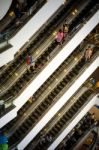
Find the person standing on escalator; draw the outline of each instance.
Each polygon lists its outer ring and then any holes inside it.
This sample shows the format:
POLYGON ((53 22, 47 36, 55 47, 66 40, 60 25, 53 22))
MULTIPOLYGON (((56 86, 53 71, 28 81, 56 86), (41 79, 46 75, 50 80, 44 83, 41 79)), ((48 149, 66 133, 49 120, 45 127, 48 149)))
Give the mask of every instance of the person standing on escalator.
POLYGON ((34 70, 35 66, 35 62, 32 57, 31 55, 27 55, 26 59, 26 63, 29 70, 31 66, 32 67, 33 67, 34 70))
POLYGON ((63 23, 63 28, 64 38, 67 37, 69 30, 69 25, 65 23, 64 25, 63 23))
POLYGON ((62 44, 64 37, 64 33, 60 28, 56 35, 55 40, 56 42, 62 46, 62 44))
POLYGON ((91 58, 93 53, 93 50, 90 46, 86 49, 85 54, 85 61, 90 61, 91 58))
POLYGON ((4 132, 0 130, 0 150, 8 150, 8 140, 7 136, 3 133, 4 132))

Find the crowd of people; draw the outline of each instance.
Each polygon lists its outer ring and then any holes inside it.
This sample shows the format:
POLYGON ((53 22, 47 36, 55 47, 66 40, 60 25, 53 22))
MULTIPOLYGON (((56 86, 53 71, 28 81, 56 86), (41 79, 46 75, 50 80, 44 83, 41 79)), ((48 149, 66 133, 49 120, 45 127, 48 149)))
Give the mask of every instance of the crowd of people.
POLYGON ((97 122, 95 118, 95 114, 94 113, 92 114, 88 113, 76 126, 66 137, 63 141, 59 147, 59 149, 57 150, 63 149, 61 150, 69 149, 73 148, 76 143, 78 144, 78 141, 84 134, 85 136, 87 131, 90 131, 91 128, 97 125, 97 122))
POLYGON ((53 137, 50 135, 45 136, 42 134, 41 133, 39 145, 44 145, 42 144, 46 145, 46 143, 51 143, 53 141, 53 137))

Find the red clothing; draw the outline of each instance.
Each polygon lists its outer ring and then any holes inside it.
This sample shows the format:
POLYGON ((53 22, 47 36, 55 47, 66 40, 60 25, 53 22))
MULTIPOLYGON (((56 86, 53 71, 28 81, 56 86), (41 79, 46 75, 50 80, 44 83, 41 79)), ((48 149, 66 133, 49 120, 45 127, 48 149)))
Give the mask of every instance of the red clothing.
POLYGON ((30 56, 28 56, 27 55, 26 60, 27 65, 30 65, 30 56))

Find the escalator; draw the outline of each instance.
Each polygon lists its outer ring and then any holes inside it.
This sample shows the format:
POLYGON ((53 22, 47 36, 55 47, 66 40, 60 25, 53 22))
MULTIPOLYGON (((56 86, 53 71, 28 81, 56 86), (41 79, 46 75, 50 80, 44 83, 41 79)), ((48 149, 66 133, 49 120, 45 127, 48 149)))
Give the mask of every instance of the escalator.
MULTIPOLYGON (((40 47, 40 46, 49 35, 53 33, 53 32, 60 23, 62 21, 63 21, 66 16, 66 12, 64 15, 64 13, 66 10, 67 8, 67 12, 68 11, 71 4, 70 2, 69 4, 67 3, 68 4, 64 6, 64 5, 53 15, 54 16, 50 18, 50 22, 49 20, 47 24, 46 22, 46 26, 44 25, 45 28, 41 27, 44 28, 40 31, 38 31, 39 35, 38 33, 35 37, 34 35, 35 38, 32 38, 31 44, 30 42, 29 45, 23 50, 25 51, 19 52, 22 54, 18 54, 18 55, 12 63, 6 68, 2 74, 1 76, 0 74, 1 81, 1 85, 5 83, 10 78, 8 77, 12 77, 12 75, 25 61, 25 59, 28 53, 32 53, 31 54, 35 52, 36 53, 38 47, 40 47), (59 19, 60 18, 62 19, 59 19)), ((52 35, 51 37, 53 37, 52 35)), ((25 65, 24 67, 26 67, 25 65)), ((71 1, 72 3, 72 0, 71 1)), ((48 42, 47 43, 48 45, 48 42)))
MULTIPOLYGON (((64 91, 61 91, 58 95, 57 93, 57 97, 53 97, 55 96, 55 93, 51 92, 51 94, 45 102, 47 103, 42 102, 40 106, 38 106, 36 110, 27 118, 29 118, 29 121, 30 119, 32 123, 29 122, 29 126, 29 128, 31 123, 32 126, 31 129, 29 129, 30 132, 27 131, 28 135, 26 135, 26 137, 19 143, 18 147, 19 149, 26 146, 29 141, 36 136, 39 131, 40 133, 40 131, 48 122, 55 114, 66 102, 71 95, 72 97, 72 93, 75 93, 73 92, 75 91, 79 88, 79 84, 77 84, 78 86, 76 90, 73 87, 74 87, 74 85, 77 83, 73 84, 73 86, 70 83, 70 87, 71 86, 69 90, 67 90, 67 91, 62 97, 62 92, 64 91), (46 108, 47 108, 47 109, 44 114, 43 116, 43 110, 46 108), (72 87, 74 89, 74 91, 72 91, 71 92, 72 87), (58 101, 56 101, 58 97, 59 95, 59 97, 58 101), (54 102, 52 104, 51 104, 52 103, 50 101, 54 102), (50 103, 51 105, 49 106, 48 106, 50 103), (33 126, 34 123, 35 126, 33 126), (65 98, 66 96, 66 100, 65 98), (42 111, 40 111, 41 109, 42 111), (42 116, 41 114, 42 112, 42 116), (53 105, 54 104, 54 107, 53 105), (37 121, 34 121, 35 120, 37 121)), ((21 131, 21 127, 23 127, 25 125, 25 121, 23 124, 23 126, 18 127, 20 128, 21 131)), ((26 119, 26 125, 27 123, 28 124, 28 123, 28 119, 26 119)), ((27 112, 25 118, 28 115, 27 112)), ((26 128, 27 128, 28 131, 28 125, 27 126, 26 128)), ((16 134, 17 132, 19 130, 16 130, 16 134)), ((90 107, 92 104, 90 105, 89 103, 90 107)))
MULTIPOLYGON (((52 121, 49 122, 41 132, 37 136, 34 140, 35 141, 30 143, 32 144, 29 145, 29 149, 31 149, 30 147, 32 147, 32 149, 38 149, 39 150, 40 148, 45 150, 46 149, 51 145, 51 144, 64 128, 66 128, 66 125, 69 125, 70 120, 72 120, 77 113, 82 107, 87 100, 89 100, 89 98, 92 94, 93 96, 94 90, 92 89, 87 89, 83 87, 78 91, 79 92, 75 94, 74 97, 71 98, 65 105, 55 116, 52 120, 52 121), (51 137, 52 140, 49 142, 50 141, 41 142, 39 137, 41 136, 39 135, 43 135, 43 138, 47 139, 45 138, 47 137, 51 137), (83 93, 82 91, 83 89, 83 93)), ((28 149, 27 147, 26 149, 28 149)))
MULTIPOLYGON (((79 61, 79 59, 83 57, 84 50, 82 50, 86 48, 85 43, 80 50, 78 47, 65 61, 60 67, 60 68, 56 70, 56 72, 49 78, 50 79, 46 81, 44 85, 42 85, 38 91, 34 94, 32 98, 30 98, 27 102, 18 112, 18 117, 17 119, 19 123, 20 121, 23 122, 23 119, 19 117, 21 117, 25 113, 29 112, 30 113, 37 108, 40 104, 41 103, 43 102, 44 98, 46 98, 51 92, 59 83, 72 69, 79 61)), ((15 130, 11 129, 12 130, 10 133, 15 130)), ((10 129, 11 127, 11 125, 9 125, 10 129)), ((15 125, 13 128, 15 129, 15 125)), ((14 124, 16 124, 15 121, 14 124)), ((8 127, 8 125, 6 126, 8 127)), ((26 117, 25 118, 26 120, 26 117)), ((16 121, 16 118, 15 119, 16 121)))
POLYGON ((76 126, 64 139, 57 147, 56 150, 66 149, 75 150, 73 149, 77 150, 81 149, 81 146, 85 140, 86 139, 88 138, 89 134, 95 130, 96 130, 97 126, 97 120, 92 118, 93 114, 87 113, 88 114, 84 116, 81 120, 76 126))
MULTIPOLYGON (((3 33, 4 37, 3 38, 8 35, 5 34, 9 33, 10 36, 10 31, 12 34, 12 28, 13 30, 12 26, 13 28, 13 23, 14 25, 17 18, 16 15, 15 17, 13 13, 12 19, 10 15, 7 15, 2 21, 0 25, 0 31, 2 35, 3 33)), ((35 5, 37 5, 35 1, 31 6, 34 8, 34 13, 33 11, 34 14, 32 14, 32 16, 35 15, 36 12, 46 3, 46 0, 39 0, 38 3, 38 7, 35 5), (41 7, 40 6, 41 4, 41 7)), ((25 17, 25 14, 23 18, 23 15, 22 18, 19 20, 21 20, 25 19, 25 21, 26 23, 27 20, 26 19, 30 19, 29 18, 25 18, 28 16, 25 17)), ((11 8, 12 6, 11 10, 12 10, 14 5, 16 5, 16 3, 12 3, 12 4, 11 8)), ((9 14, 11 13, 10 11, 9 14)), ((15 33, 15 28, 14 31, 15 33)), ((1 38, 0 40, 1 42, 1 38)), ((21 26, 22 28, 22 25, 21 26)))
MULTIPOLYGON (((23 46, 24 45, 26 45, 31 38, 32 36, 33 38, 33 34, 34 36, 39 29, 40 31, 40 28, 44 28, 41 26, 44 26, 46 22, 58 9, 60 7, 63 5, 63 0, 62 1, 58 0, 55 0, 53 4, 53 2, 54 1, 50 0, 44 5, 44 7, 40 9, 36 15, 31 18, 25 26, 24 24, 24 27, 13 37, 8 41, 13 47, 8 50, 4 53, 3 52, 1 56, 0 54, 0 58, 2 55, 2 62, 0 63, 0 67, 1 66, 7 63, 12 61, 14 58, 15 53, 19 51, 23 46), (45 17, 43 17, 46 11, 48 11, 48 9, 50 9, 49 13, 46 14, 45 17), (11 53, 8 58, 7 55, 11 50, 11 53), (55 2, 55 7, 53 7, 53 5, 55 2), (18 39, 22 38, 21 39, 21 40, 18 39), (39 21, 40 19, 40 23, 39 21)), ((39 1, 35 1, 37 9, 40 6, 37 4, 39 1)), ((39 2, 43 1, 45 0, 39 0, 41 1, 39 2)), ((21 25, 23 23, 22 21, 21 25)))
MULTIPOLYGON (((15 124, 16 126, 15 128, 15 126, 11 128, 11 125, 10 127, 9 134, 11 137, 11 133, 12 135, 11 141, 16 142, 17 136, 19 132, 21 132, 21 136, 19 137, 18 135, 18 138, 17 143, 20 137, 20 140, 23 136, 24 135, 30 131, 37 122, 43 117, 45 113, 47 113, 49 109, 53 106, 64 93, 67 89, 68 91, 69 86, 71 86, 75 81, 78 77, 78 75, 82 74, 81 70, 85 71, 84 70, 86 65, 84 62, 84 58, 81 58, 78 63, 66 76, 61 79, 61 82, 48 94, 50 95, 46 95, 44 99, 43 96, 39 95, 39 98, 37 95, 37 99, 35 99, 36 102, 32 105, 31 106, 26 113, 26 116, 23 115, 23 117, 19 119, 21 120, 15 124), (23 135, 22 133, 23 131, 23 135)), ((47 82, 44 86, 46 89, 46 86, 49 92, 49 88, 47 83, 51 83, 47 81, 47 82)), ((97 53, 95 49, 93 57, 97 57, 97 53)), ((65 72, 64 69, 63 72, 65 72)), ((55 75, 54 78, 55 80, 55 75)), ((37 94, 38 95, 39 91, 37 94)), ((44 88, 43 89, 44 91, 44 88)))
MULTIPOLYGON (((32 67, 30 71, 26 70, 25 71, 23 67, 22 70, 23 68, 23 73, 21 69, 19 72, 20 72, 19 74, 21 75, 20 79, 18 75, 18 79, 16 76, 15 80, 19 80, 16 82, 9 85, 11 86, 8 86, 9 84, 12 80, 12 77, 11 80, 8 80, 8 85, 6 81, 8 92, 7 90, 6 92, 6 87, 4 86, 4 82, 1 84, 3 84, 3 88, 2 89, 4 88, 5 89, 4 92, 5 90, 4 94, 2 91, 1 96, 0 98, 5 100, 5 102, 7 98, 8 100, 10 99, 12 100, 15 96, 17 92, 17 96, 19 92, 20 95, 20 93, 22 88, 24 89, 27 82, 30 83, 30 79, 32 78, 33 80, 33 75, 35 76, 36 73, 35 72, 36 70, 38 70, 38 73, 45 65, 46 67, 46 63, 48 63, 47 58, 48 56, 54 53, 54 55, 58 52, 57 47, 55 46, 57 46, 55 42, 50 43, 52 44, 47 48, 47 51, 44 51, 44 53, 38 57, 40 58, 38 60, 37 58, 35 70, 33 69, 32 67), (38 66, 40 66, 40 70, 39 68, 38 66), (12 86, 11 88, 9 87, 12 86)), ((12 74, 14 73, 10 72, 11 75, 14 75, 12 74)), ((3 77, 5 79, 6 79, 4 75, 3 77)), ((4 79, 0 80, 3 81, 3 80, 4 79)), ((17 72, 16 74, 18 74, 17 72)), ((92 4, 91 5, 92 7, 92 4)))
MULTIPOLYGON (((9 50, 14 48, 12 47, 14 46, 12 42, 10 41, 12 37, 13 38, 17 33, 21 32, 18 30, 21 30, 23 26, 25 26, 27 22, 29 22, 34 15, 39 11, 41 7, 43 7, 46 2, 46 0, 40 0, 36 1, 33 3, 32 4, 30 8, 28 8, 24 13, 23 10, 20 10, 19 12, 21 15, 21 17, 17 17, 16 13, 15 12, 16 8, 17 9, 16 7, 18 6, 20 7, 17 2, 12 2, 12 5, 10 9, 4 18, 0 23, 0 34, 1 32, 0 37, 0 53, 4 59, 3 53, 7 51, 11 51, 9 50)), ((1 63, 0 66, 2 66, 1 63)))

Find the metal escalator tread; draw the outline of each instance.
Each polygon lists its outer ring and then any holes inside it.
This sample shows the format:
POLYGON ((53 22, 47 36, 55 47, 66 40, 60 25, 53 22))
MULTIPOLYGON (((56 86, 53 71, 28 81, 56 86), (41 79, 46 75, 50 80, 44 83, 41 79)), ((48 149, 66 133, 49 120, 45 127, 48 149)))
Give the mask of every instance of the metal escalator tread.
MULTIPOLYGON (((27 130, 29 126, 28 125, 25 121, 22 125, 23 126, 24 126, 26 130, 27 130)), ((19 129, 21 128, 20 126, 19 129)), ((16 129, 16 131, 17 131, 17 130, 16 129)))
POLYGON ((56 126, 57 130, 58 131, 59 131, 61 127, 58 123, 56 126))
POLYGON ((67 111, 66 115, 70 118, 71 118, 71 116, 67 111))
POLYGON ((53 99, 56 95, 53 90, 51 93, 52 98, 53 96, 53 99))
POLYGON ((19 135, 23 134, 22 133, 22 130, 18 130, 17 133, 19 135))
POLYGON ((64 124, 66 123, 66 118, 65 120, 63 116, 60 121, 64 124))
POLYGON ((78 71, 75 67, 73 70, 73 72, 76 74, 74 75, 78 75, 78 71))
POLYGON ((50 95, 48 97, 49 100, 53 101, 54 98, 50 95))
POLYGON ((58 88, 54 89, 57 91, 58 94, 60 91, 58 88))
POLYGON ((29 117, 31 118, 32 122, 36 119, 34 118, 36 117, 32 116, 32 113, 29 117))
POLYGON ((29 126, 32 124, 32 120, 31 122, 30 118, 28 118, 27 122, 29 126))
POLYGON ((42 102, 41 106, 42 104, 42 108, 43 106, 45 109, 49 106, 44 102, 42 102))
POLYGON ((34 115, 37 119, 39 116, 39 114, 37 112, 37 108, 34 112, 34 115))
POLYGON ((80 106, 81 104, 82 106, 83 102, 78 100, 77 102, 80 106))
POLYGON ((55 135, 55 133, 56 131, 51 130, 49 134, 50 135, 54 137, 55 135))
POLYGON ((69 76, 71 80, 74 76, 71 71, 69 75, 69 76))
POLYGON ((41 105, 40 104, 39 108, 42 112, 46 109, 41 105))
POLYGON ((41 114, 41 110, 38 108, 36 111, 39 116, 41 114))
POLYGON ((77 65, 76 68, 78 71, 82 68, 81 67, 80 65, 77 65))
POLYGON ((89 96, 89 94, 85 94, 87 95, 83 95, 83 99, 87 99, 89 96))
POLYGON ((70 73, 66 76, 66 78, 69 82, 71 80, 70 73))
POLYGON ((59 94, 58 93, 56 90, 56 87, 54 90, 55 95, 59 94))
POLYGON ((47 105, 46 109, 47 108, 48 108, 52 102, 52 100, 49 100, 48 98, 46 99, 45 100, 45 101, 47 105))
POLYGON ((38 119, 37 113, 36 115, 34 111, 32 114, 32 116, 34 119, 34 120, 38 119))
POLYGON ((64 117, 66 121, 67 120, 68 122, 69 118, 65 113, 64 117))
POLYGON ((63 122, 59 121, 58 123, 62 128, 63 126, 63 122))
POLYGON ((77 110, 73 104, 72 108, 74 112, 77 110))
POLYGON ((74 71, 71 72, 72 77, 74 77, 76 75, 74 71))
POLYGON ((23 132, 25 131, 25 127, 22 126, 21 129, 22 133, 23 132))
POLYGON ((80 96, 79 101, 84 102, 86 99, 87 98, 81 97, 80 96))
POLYGON ((60 84, 58 87, 59 91, 63 90, 62 89, 62 86, 60 84))
POLYGON ((48 97, 45 99, 45 100, 48 106, 49 104, 50 106, 51 101, 48 97))
POLYGON ((64 87, 66 85, 64 81, 60 84, 64 87))
POLYGON ((81 106, 79 104, 75 103, 74 105, 77 109, 81 106))
POLYGON ((49 96, 53 99, 54 98, 54 94, 52 92, 54 91, 52 91, 49 96))
POLYGON ((69 111, 73 116, 74 112, 72 108, 72 106, 69 111))
POLYGON ((69 80, 66 78, 64 80, 65 85, 66 84, 67 84, 69 80))

